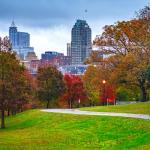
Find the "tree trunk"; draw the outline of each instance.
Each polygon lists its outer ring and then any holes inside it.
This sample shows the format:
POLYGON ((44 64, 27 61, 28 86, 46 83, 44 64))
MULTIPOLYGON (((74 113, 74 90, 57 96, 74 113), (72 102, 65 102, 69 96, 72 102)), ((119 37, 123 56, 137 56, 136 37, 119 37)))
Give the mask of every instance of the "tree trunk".
POLYGON ((1 128, 4 129, 5 127, 5 111, 3 110, 1 110, 1 128))
POLYGON ((69 107, 69 109, 72 109, 72 100, 70 100, 68 101, 69 107))
POLYGON ((16 109, 12 109, 12 115, 16 115, 16 109))
POLYGON ((7 112, 7 116, 10 116, 10 110, 8 108, 7 112))
POLYGON ((90 101, 90 107, 94 106, 93 105, 93 103, 91 99, 90 101))
POLYGON ((23 112, 23 107, 21 105, 20 110, 20 112, 23 112))
POLYGON ((147 101, 147 95, 146 90, 143 86, 141 89, 142 96, 142 100, 140 101, 144 102, 147 101))
POLYGON ((46 108, 49 108, 49 101, 48 99, 46 108))
POLYGON ((142 97, 141 102, 143 102, 147 101, 147 97, 146 84, 145 86, 146 83, 144 78, 143 80, 139 80, 139 85, 141 92, 142 97))

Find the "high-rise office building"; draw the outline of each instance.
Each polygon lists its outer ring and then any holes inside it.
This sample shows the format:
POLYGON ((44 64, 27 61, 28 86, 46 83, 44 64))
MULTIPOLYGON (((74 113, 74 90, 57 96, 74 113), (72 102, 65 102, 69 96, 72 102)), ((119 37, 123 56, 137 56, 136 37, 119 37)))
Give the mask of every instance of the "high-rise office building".
POLYGON ((72 29, 71 40, 71 49, 72 65, 74 65, 83 64, 84 60, 88 57, 89 57, 90 54, 92 49, 91 38, 91 29, 85 20, 77 20, 75 24, 72 29))
POLYGON ((25 32, 18 32, 17 29, 16 24, 15 26, 14 20, 9 28, 9 38, 11 42, 13 50, 16 51, 19 56, 23 59, 25 59, 26 55, 27 57, 28 52, 34 52, 34 48, 32 47, 30 47, 30 34, 25 32))
POLYGON ((18 37, 17 33, 18 35, 17 31, 17 27, 15 25, 14 20, 9 28, 9 38, 11 42, 12 46, 12 47, 16 47, 18 44, 18 37))
POLYGON ((25 32, 18 32, 18 46, 23 47, 30 47, 30 34, 25 32))

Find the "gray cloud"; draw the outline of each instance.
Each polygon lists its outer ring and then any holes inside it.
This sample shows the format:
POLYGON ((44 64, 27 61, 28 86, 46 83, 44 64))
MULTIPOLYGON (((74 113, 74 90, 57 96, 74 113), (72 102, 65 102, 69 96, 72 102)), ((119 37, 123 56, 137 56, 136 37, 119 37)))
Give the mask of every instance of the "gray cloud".
POLYGON ((95 21, 100 20, 108 20, 112 19, 112 20, 128 18, 133 16, 135 11, 140 8, 147 4, 149 0, 128 0, 124 1, 116 0, 0 0, 0 19, 1 23, 3 21, 7 22, 13 19, 22 24, 33 27, 46 27, 55 26, 59 24, 68 24, 69 22, 74 20, 78 18, 82 18, 81 19, 85 17, 89 20, 95 21), (86 15, 84 12, 85 8, 86 10, 87 8, 88 12, 86 15))
POLYGON ((48 50, 52 50, 66 53, 66 43, 71 41, 71 29, 76 19, 86 19, 91 28, 92 28, 93 38, 102 31, 101 29, 104 25, 108 24, 112 24, 118 20, 126 20, 131 18, 134 16, 134 12, 142 8, 148 4, 149 0, 0 0, 0 36, 4 36, 8 35, 8 27, 10 26, 12 19, 14 19, 19 31, 23 31, 31 33, 31 46, 35 46, 35 51, 40 58, 41 53, 48 50), (86 8, 88 11, 85 15, 84 11, 86 8))

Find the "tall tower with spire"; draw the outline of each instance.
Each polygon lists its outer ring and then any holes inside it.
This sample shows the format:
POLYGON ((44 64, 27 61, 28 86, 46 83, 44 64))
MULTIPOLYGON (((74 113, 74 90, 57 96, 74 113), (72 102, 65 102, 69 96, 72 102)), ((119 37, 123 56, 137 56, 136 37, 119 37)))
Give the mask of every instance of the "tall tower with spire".
POLYGON ((17 34, 17 26, 16 28, 15 24, 13 20, 12 23, 10 27, 9 28, 9 38, 11 42, 12 46, 12 47, 16 47, 18 45, 17 34))
POLYGON ((32 47, 30 47, 30 34, 25 32, 21 32, 17 31, 17 28, 13 20, 12 23, 10 27, 9 28, 9 38, 12 45, 12 49, 17 52, 18 55, 23 59, 25 59, 29 51, 30 52, 34 52, 34 48, 32 47))

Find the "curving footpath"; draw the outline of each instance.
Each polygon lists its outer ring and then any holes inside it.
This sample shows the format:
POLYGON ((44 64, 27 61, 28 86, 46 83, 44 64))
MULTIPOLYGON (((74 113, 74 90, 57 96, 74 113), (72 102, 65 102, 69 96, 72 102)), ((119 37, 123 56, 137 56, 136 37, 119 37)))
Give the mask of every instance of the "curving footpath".
POLYGON ((104 116, 110 116, 125 117, 130 118, 145 119, 150 120, 150 115, 138 114, 122 113, 105 112, 97 112, 85 111, 81 111, 77 109, 42 109, 41 111, 47 112, 58 113, 72 114, 85 115, 89 115, 104 116))

